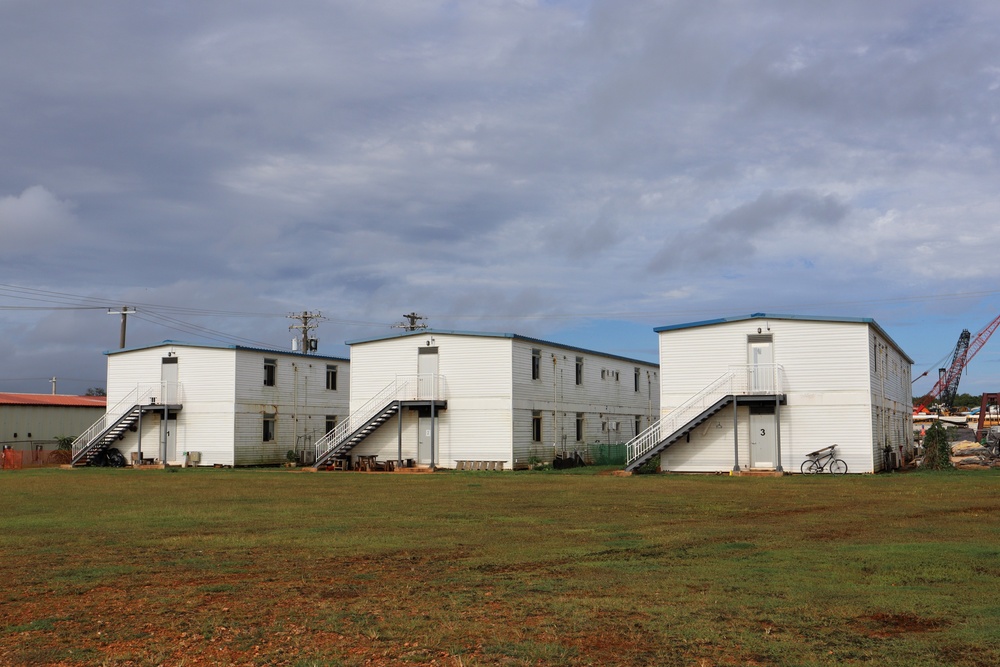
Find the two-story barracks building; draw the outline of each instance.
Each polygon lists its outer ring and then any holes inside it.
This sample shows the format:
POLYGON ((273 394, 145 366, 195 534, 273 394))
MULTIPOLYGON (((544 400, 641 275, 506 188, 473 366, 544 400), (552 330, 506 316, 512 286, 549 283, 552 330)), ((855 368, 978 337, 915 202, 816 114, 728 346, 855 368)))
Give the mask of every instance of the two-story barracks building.
POLYGON ((157 345, 107 352, 107 399, 109 422, 132 409, 133 423, 111 445, 128 457, 141 449, 141 458, 174 463, 184 460, 184 452, 197 452, 200 465, 250 466, 285 463, 289 450, 312 456, 314 442, 347 416, 351 366, 348 359, 232 345, 210 345, 165 341, 157 345))
POLYGON ((515 334, 424 330, 386 337, 347 342, 351 349, 351 414, 361 427, 368 415, 389 406, 385 421, 351 448, 351 455, 374 455, 381 459, 412 459, 416 464, 449 468, 464 460, 504 461, 504 468, 524 468, 535 462, 552 461, 556 455, 582 451, 586 443, 627 441, 659 416, 659 372, 656 364, 549 342, 515 334), (393 400, 400 406, 391 416, 393 400))

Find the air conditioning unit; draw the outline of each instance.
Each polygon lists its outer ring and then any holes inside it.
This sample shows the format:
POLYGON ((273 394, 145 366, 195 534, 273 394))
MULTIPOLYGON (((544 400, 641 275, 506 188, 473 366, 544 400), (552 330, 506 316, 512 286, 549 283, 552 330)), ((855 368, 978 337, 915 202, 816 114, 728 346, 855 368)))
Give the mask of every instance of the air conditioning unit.
POLYGON ((304 450, 299 453, 299 458, 302 465, 312 465, 315 461, 315 450, 304 450))

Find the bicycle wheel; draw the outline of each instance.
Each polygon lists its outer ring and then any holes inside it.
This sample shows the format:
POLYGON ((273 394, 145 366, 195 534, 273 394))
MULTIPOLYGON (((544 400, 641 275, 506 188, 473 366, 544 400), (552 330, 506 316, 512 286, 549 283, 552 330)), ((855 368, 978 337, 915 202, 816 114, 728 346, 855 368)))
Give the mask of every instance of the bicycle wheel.
POLYGON ((847 463, 840 459, 833 459, 828 466, 829 472, 833 474, 843 474, 847 473, 848 469, 847 463))
POLYGON ((801 464, 800 469, 801 474, 814 474, 822 469, 819 465, 817 461, 813 460, 806 460, 801 464))

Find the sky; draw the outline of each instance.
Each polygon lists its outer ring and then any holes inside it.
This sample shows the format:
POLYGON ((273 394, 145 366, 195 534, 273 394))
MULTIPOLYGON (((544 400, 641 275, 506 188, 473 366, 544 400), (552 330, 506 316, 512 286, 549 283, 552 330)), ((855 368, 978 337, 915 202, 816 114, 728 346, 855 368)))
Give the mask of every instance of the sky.
MULTIPOLYGON (((118 348, 121 316, 107 312, 129 305, 128 347, 173 340, 290 348, 290 313, 321 312, 319 353, 347 357, 347 341, 392 334, 405 313, 418 312, 435 329, 513 333, 656 362, 655 327, 758 312, 874 318, 914 361, 913 377, 946 361, 964 328, 976 334, 1000 314, 1000 49, 1000 4, 990 0, 842 0, 822 3, 767 0, 431 0, 135 1, 0 0, 0 391, 43 392, 77 393, 106 383, 106 351, 118 348)), ((999 335, 971 361, 959 391, 1000 391, 999 335)), ((913 384, 916 395, 931 389, 928 380, 913 384)))

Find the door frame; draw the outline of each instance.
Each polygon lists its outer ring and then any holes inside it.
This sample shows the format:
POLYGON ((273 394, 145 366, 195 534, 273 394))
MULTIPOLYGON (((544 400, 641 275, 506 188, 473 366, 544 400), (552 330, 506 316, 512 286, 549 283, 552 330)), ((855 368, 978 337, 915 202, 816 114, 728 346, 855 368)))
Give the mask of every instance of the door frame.
POLYGON ((777 429, 779 428, 777 420, 777 413, 773 406, 757 406, 751 405, 748 418, 749 444, 749 468, 754 469, 778 469, 777 429), (766 431, 764 436, 758 435, 757 430, 766 431), (767 455, 771 461, 762 461, 767 455))

